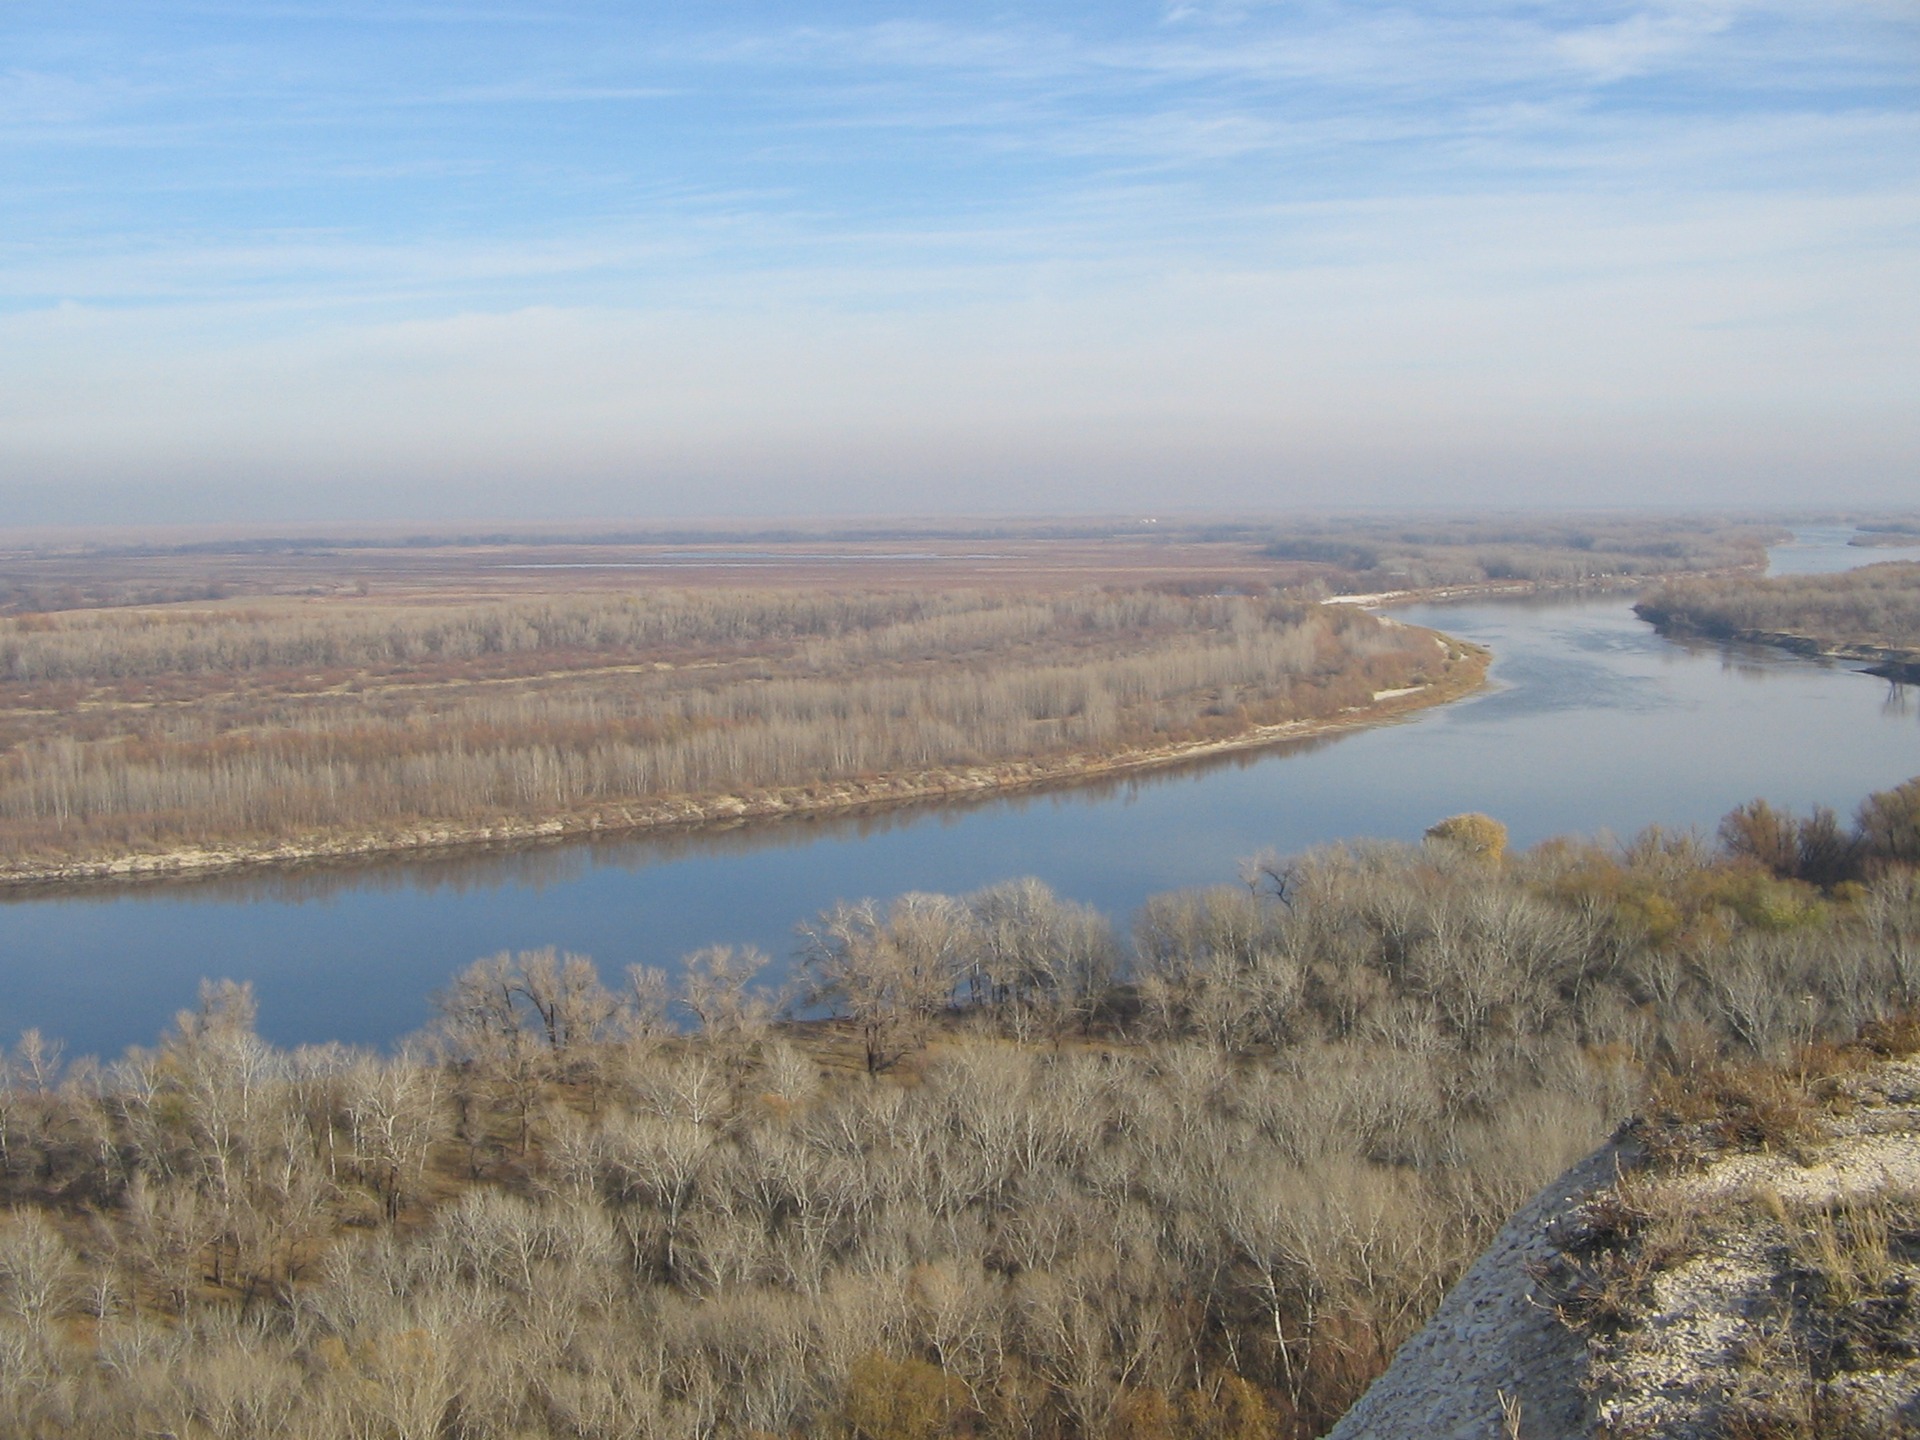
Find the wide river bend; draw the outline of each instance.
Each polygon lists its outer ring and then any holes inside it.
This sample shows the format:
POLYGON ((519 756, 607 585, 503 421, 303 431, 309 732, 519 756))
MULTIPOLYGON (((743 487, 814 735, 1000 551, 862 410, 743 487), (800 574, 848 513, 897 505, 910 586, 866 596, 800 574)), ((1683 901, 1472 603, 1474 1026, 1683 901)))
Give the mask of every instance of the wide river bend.
MULTIPOLYGON (((673 968, 681 955, 708 943, 756 944, 785 964, 796 923, 836 900, 926 890, 960 893, 1012 876, 1038 875, 1065 896, 1094 903, 1122 921, 1150 892, 1234 880, 1238 860, 1270 846, 1284 853, 1351 836, 1414 840, 1433 820, 1471 808, 1500 817, 1521 845, 1562 833, 1629 835, 1649 823, 1710 830, 1730 807, 1760 795, 1800 810, 1822 802, 1848 815, 1863 796, 1920 773, 1920 724, 1912 692, 1851 669, 1739 646, 1670 643, 1632 615, 1628 596, 1472 602, 1398 610, 1395 615, 1490 647, 1497 661, 1483 693, 1378 729, 1059 790, 837 818, 793 818, 730 830, 568 843, 509 852, 373 861, 352 866, 10 896, 0 902, 0 1044, 31 1025, 66 1042, 69 1054, 117 1055, 130 1044, 152 1044, 204 976, 251 980, 260 999, 262 1033, 277 1043, 389 1044, 429 1021, 431 993, 471 959, 500 950, 552 945, 592 955, 608 976, 634 961, 673 968)), ((1808 530, 1773 554, 1775 571, 1831 570, 1912 553, 1848 548, 1845 530, 1808 530)))

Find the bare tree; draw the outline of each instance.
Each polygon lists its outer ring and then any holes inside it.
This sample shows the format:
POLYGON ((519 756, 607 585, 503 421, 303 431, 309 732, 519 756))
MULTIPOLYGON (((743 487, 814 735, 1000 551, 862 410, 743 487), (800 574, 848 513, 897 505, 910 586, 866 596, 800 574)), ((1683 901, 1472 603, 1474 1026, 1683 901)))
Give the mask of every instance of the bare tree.
POLYGON ((36 1337, 44 1337, 68 1311, 78 1306, 83 1290, 82 1269, 75 1255, 43 1216, 30 1212, 0 1217, 0 1314, 14 1319, 36 1337))
POLYGON ((1117 954, 1110 924, 1092 908, 1063 902, 1041 881, 1025 879, 1006 882, 977 892, 965 901, 971 925, 962 943, 969 955, 964 970, 971 995, 1003 1016, 1018 1038, 1027 1038, 1037 1026, 1057 1035, 1074 1025, 1089 1029, 1096 1011, 1110 993, 1117 969, 1117 954))
POLYGON ((353 1167, 375 1191, 389 1220, 397 1218, 410 1193, 421 1183, 431 1146, 442 1132, 440 1071, 407 1055, 392 1063, 365 1057, 345 1074, 345 1108, 351 1129, 350 1154, 353 1167))
POLYGON ((693 1017, 735 1081, 743 1078, 752 1053, 774 1017, 774 1001, 757 982, 769 963, 768 957, 754 946, 735 947, 720 945, 705 947, 686 958, 679 1002, 693 1017))
POLYGON ((476 962, 455 976, 448 989, 434 998, 439 1015, 433 1034, 435 1046, 458 1068, 454 1096, 459 1107, 463 1134, 474 1157, 485 1141, 484 1112, 494 1095, 506 1101, 516 1122, 519 1148, 526 1151, 532 1118, 546 1076, 541 1047, 528 1033, 518 1003, 522 979, 507 951, 476 962))
POLYGON ((517 993, 524 997, 538 1015, 548 1046, 558 1061, 571 1056, 597 1037, 601 1026, 614 1014, 618 1003, 602 985, 590 958, 573 953, 558 957, 552 946, 541 950, 521 953, 517 958, 518 971, 517 993))
POLYGON ((967 953, 965 912, 948 897, 910 894, 898 898, 883 918, 875 901, 838 905, 800 928, 804 972, 808 980, 804 1003, 826 1007, 852 1021, 861 1032, 866 1073, 876 1076, 922 1045, 932 1020, 950 1004, 967 953))

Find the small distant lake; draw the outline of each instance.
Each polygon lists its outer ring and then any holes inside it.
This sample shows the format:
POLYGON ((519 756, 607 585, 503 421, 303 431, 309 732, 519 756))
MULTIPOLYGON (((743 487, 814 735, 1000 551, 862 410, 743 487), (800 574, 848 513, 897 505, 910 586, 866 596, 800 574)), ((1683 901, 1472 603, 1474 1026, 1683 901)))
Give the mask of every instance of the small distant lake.
MULTIPOLYGON (((1628 595, 1427 605, 1393 613, 1489 647, 1497 657, 1488 691, 1405 721, 1344 736, 1068 789, 830 819, 804 818, 738 828, 0 900, 0 1040, 34 1025, 80 1052, 110 1056, 155 1040, 205 976, 251 980, 260 999, 262 1033, 282 1045, 330 1040, 385 1046, 429 1021, 431 993, 476 956, 547 945, 589 954, 610 977, 632 962, 674 968, 683 954, 708 943, 755 944, 786 963, 796 923, 838 900, 922 890, 958 893, 1028 874, 1121 920, 1159 889, 1233 881, 1238 860, 1270 846, 1285 853, 1352 836, 1414 840, 1436 819, 1471 808, 1500 817, 1521 845, 1563 833, 1628 835, 1650 823, 1710 830, 1727 810, 1758 795, 1800 810, 1821 802, 1848 814, 1866 794, 1920 774, 1920 721, 1913 692, 1853 670, 1748 647, 1667 642, 1632 615, 1628 595)), ((1920 552, 1848 547, 1848 529, 1808 529, 1772 555, 1777 573, 1821 573, 1920 552)))

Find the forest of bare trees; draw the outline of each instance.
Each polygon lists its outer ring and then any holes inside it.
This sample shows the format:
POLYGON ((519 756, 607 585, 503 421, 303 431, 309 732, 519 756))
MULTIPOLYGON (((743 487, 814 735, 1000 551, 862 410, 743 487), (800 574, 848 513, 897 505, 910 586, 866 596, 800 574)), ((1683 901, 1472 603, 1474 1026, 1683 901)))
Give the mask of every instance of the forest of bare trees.
POLYGON ((587 815, 617 826, 662 800, 773 791, 825 804, 846 783, 951 768, 1084 758, 1232 736, 1265 724, 1336 715, 1387 691, 1428 684, 1466 658, 1423 630, 1274 596, 1186 595, 1131 588, 1039 597, 959 593, 643 592, 484 603, 93 611, 0 619, 0 843, 16 861, 359 835, 374 843, 441 827, 587 815))
POLYGON ((638 968, 612 983, 583 958, 542 951, 488 957, 449 981, 432 1031, 396 1055, 263 1044, 246 987, 211 983, 155 1050, 70 1065, 38 1034, 9 1053, 0 1100, 0 1433, 25 1437, 695 1437, 736 1436, 1305 1437, 1320 1433, 1356 1396, 1515 1205, 1632 1112, 1649 1078, 1774 1059, 1920 1003, 1920 886, 1905 850, 1920 811, 1919 780, 1870 800, 1852 827, 1747 807, 1728 819, 1723 848, 1656 830, 1623 845, 1560 841, 1508 855, 1496 821, 1456 816, 1421 845, 1356 844, 1249 861, 1239 883, 1155 897, 1120 941, 1108 919, 1029 882, 838 907, 800 926, 796 987, 768 995, 753 951, 701 951, 678 980, 638 968), (1800 868, 1832 827, 1854 850, 1845 879, 1800 868))
POLYGON ((1635 608, 1642 617, 1657 625, 1719 636, 1800 636, 1829 651, 1866 645, 1920 651, 1920 562, 1896 561, 1862 567, 1836 574, 1776 577, 1744 576, 1670 582, 1652 591, 1635 608))

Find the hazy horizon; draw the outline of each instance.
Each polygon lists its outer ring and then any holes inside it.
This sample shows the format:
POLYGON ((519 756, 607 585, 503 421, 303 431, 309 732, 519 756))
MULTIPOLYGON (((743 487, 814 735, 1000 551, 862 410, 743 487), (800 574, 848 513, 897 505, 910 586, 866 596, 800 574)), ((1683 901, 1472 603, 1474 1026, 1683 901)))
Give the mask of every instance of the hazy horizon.
POLYGON ((0 525, 303 523, 1272 511, 1369 507, 1839 507, 1913 503, 1920 450, 1920 11, 1892 0, 1661 0, 1657 3, 1047 5, 1013 13, 935 4, 722 5, 640 18, 613 4, 175 5, 26 0, 0 18, 0 525))
POLYGON ((487 545, 685 545, 696 548, 748 541, 874 543, 1003 538, 1162 536, 1190 542, 1202 531, 1264 543, 1263 535, 1390 523, 1571 524, 1625 520, 1711 520, 1784 527, 1843 528, 1920 516, 1920 500, 1884 504, 1708 505, 1648 501, 1636 504, 1435 504, 1328 505, 1220 510, 1173 505, 1154 509, 962 510, 916 512, 876 509, 746 513, 694 512, 531 514, 395 513, 386 517, 168 519, 0 523, 0 545, 34 550, 60 546, 210 550, 268 544, 386 547, 487 545))

